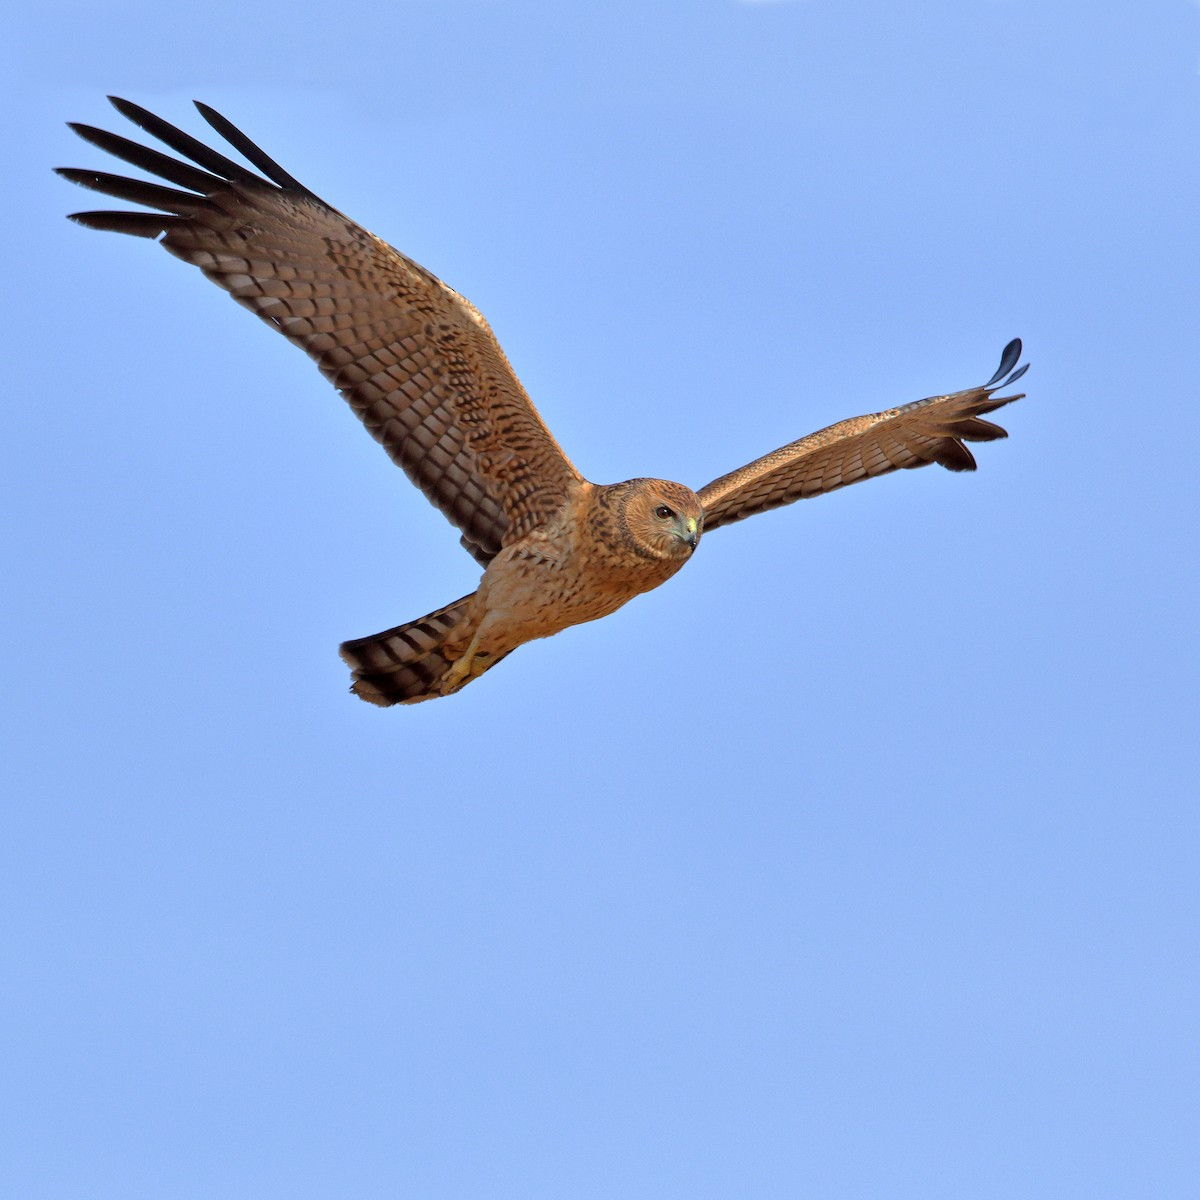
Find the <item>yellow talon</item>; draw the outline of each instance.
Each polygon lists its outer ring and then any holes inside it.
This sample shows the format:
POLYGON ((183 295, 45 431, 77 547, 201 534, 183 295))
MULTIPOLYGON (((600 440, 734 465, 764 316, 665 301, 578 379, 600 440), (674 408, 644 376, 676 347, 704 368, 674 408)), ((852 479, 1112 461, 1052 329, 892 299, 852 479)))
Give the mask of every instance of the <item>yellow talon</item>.
MULTIPOLYGON (((475 660, 481 633, 477 631, 465 652, 457 658, 443 677, 439 690, 443 696, 458 690, 468 681, 483 673, 483 665, 477 670, 475 660)), ((491 656, 483 655, 485 659, 491 656)))

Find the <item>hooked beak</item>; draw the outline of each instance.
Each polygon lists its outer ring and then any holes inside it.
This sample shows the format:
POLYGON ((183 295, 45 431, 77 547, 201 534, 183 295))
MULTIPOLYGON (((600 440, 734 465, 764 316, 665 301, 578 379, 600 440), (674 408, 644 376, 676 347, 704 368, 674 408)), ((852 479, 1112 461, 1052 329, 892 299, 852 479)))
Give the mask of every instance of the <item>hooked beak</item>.
POLYGON ((698 525, 696 518, 687 518, 685 525, 685 530, 684 539, 691 549, 695 549, 698 543, 699 537, 698 525))

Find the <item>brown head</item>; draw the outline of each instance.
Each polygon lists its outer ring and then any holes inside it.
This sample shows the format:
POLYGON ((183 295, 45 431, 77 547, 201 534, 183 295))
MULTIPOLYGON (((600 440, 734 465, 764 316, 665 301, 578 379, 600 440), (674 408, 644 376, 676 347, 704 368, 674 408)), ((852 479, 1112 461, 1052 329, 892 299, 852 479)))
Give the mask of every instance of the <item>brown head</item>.
POLYGON ((701 536, 703 512, 699 499, 690 489, 680 484, 664 480, 639 478, 606 488, 624 539, 640 556, 682 563, 690 557, 701 536))

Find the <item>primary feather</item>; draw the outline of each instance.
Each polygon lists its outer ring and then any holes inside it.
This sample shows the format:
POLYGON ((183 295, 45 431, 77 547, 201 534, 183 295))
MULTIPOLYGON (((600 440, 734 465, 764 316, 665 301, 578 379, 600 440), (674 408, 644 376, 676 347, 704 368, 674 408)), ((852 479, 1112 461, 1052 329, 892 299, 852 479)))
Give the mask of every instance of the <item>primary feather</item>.
POLYGON ((156 239, 311 356, 391 457, 461 532, 461 544, 486 568, 477 591, 420 619, 341 646, 359 697, 377 705, 410 703, 457 691, 525 642, 604 615, 669 578, 689 560, 702 534, 763 511, 886 473, 936 463, 958 472, 976 468, 967 444, 1007 436, 982 415, 1021 397, 995 394, 1022 377, 1020 340, 1009 342, 995 375, 981 386, 843 421, 791 443, 693 492, 679 483, 641 478, 601 487, 588 482, 573 468, 531 403, 483 316, 459 293, 316 196, 220 114, 197 102, 206 122, 254 167, 253 171, 133 103, 112 98, 116 110, 182 158, 85 124, 71 126, 82 138, 164 183, 87 169, 59 169, 70 182, 152 211, 91 211, 72 214, 82 226, 156 239))
POLYGON ((974 471, 977 463, 964 442, 988 441, 1008 437, 1004 429, 980 416, 1021 398, 1022 394, 998 397, 993 393, 1016 382, 1026 371, 1028 364, 1015 370, 1022 348, 1019 338, 1006 345, 999 369, 985 385, 945 395, 933 397, 877 413, 847 419, 799 439, 707 484, 698 493, 704 508, 705 531, 802 499, 822 494, 877 475, 937 463, 953 471, 974 471))
POLYGON ((71 125, 81 138, 185 191, 102 172, 63 168, 58 173, 84 187, 162 211, 149 213, 99 211, 75 213, 72 219, 88 227, 158 239, 167 251, 192 264, 267 323, 305 350, 409 477, 461 531, 463 544, 481 563, 558 511, 579 476, 536 412, 483 316, 453 289, 317 197, 212 108, 196 104, 204 118, 265 175, 259 176, 137 105, 112 98, 119 112, 193 163, 186 163, 133 141, 87 125, 71 125))

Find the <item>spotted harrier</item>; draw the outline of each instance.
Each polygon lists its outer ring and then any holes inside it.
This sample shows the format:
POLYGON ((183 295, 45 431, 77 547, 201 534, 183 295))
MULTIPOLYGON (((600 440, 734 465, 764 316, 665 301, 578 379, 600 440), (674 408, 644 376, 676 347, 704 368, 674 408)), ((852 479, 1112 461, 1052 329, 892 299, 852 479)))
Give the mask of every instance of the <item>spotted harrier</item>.
POLYGON ((935 462, 954 472, 976 469, 967 443, 1004 438, 1007 432, 981 416, 1021 397, 996 395, 1024 375, 1019 339, 1005 346, 998 371, 983 385, 839 422, 782 447, 693 491, 678 483, 644 477, 601 486, 583 479, 544 424, 480 312, 445 283, 314 195, 215 110, 197 102, 200 114, 260 175, 135 104, 112 97, 117 111, 183 158, 178 158, 91 126, 71 124, 83 139, 173 187, 87 169, 58 169, 74 183, 153 211, 91 211, 72 214, 80 225, 157 240, 307 352, 391 458, 460 531, 462 545, 484 569, 477 591, 426 616, 340 646, 358 696, 378 706, 416 702, 456 692, 524 643, 606 615, 673 576, 692 556, 702 535, 743 518, 882 474, 935 462))

